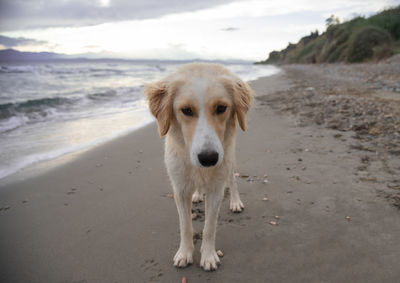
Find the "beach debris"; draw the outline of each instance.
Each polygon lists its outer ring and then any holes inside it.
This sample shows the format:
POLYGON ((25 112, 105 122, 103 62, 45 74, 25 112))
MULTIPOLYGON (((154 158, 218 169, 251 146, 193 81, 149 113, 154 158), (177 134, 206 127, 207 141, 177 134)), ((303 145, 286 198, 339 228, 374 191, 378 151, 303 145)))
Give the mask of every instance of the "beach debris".
POLYGON ((388 183, 387 186, 389 188, 397 190, 400 190, 400 183, 388 183))
POLYGON ((198 216, 197 213, 192 213, 191 217, 193 221, 194 220, 197 219, 198 216))
POLYGON ((292 180, 295 181, 300 181, 300 177, 298 176, 293 176, 289 178, 292 180))
POLYGON ((181 283, 187 283, 187 278, 185 277, 183 277, 181 281, 181 283))
POLYGON ((234 173, 234 177, 239 177, 240 175, 240 173, 234 173))
POLYGON ((280 216, 276 215, 273 217, 278 220, 280 219, 280 216))
POLYGON ((216 252, 219 257, 223 257, 224 255, 222 251, 221 250, 217 250, 217 252, 216 252))
POLYGON ((278 222, 274 221, 270 221, 269 224, 274 226, 278 225, 278 222))
POLYGON ((250 177, 250 176, 246 174, 242 174, 241 176, 240 174, 240 178, 241 178, 245 179, 250 177))
POLYGON ((347 221, 351 221, 351 217, 350 216, 346 216, 345 218, 347 221))
POLYGON ((268 201, 269 200, 268 197, 264 197, 263 200, 264 201, 268 201))
POLYGON ((264 179, 262 183, 265 184, 267 184, 269 182, 268 179, 264 179))
POLYGON ((166 193, 161 196, 169 198, 174 198, 174 197, 173 193, 166 193))
POLYGON ((24 203, 24 204, 28 202, 28 200, 23 200, 22 203, 24 203))
POLYGON ((362 163, 367 164, 369 163, 369 157, 366 155, 362 157, 361 160, 362 163))
POLYGON ((304 166, 302 166, 301 169, 301 170, 305 171, 303 170, 306 170, 306 167, 304 166))
POLYGON ((376 177, 368 177, 367 180, 370 181, 374 182, 377 181, 376 177))
POLYGON ((298 158, 298 161, 301 162, 303 161, 302 158, 298 158))
POLYGON ((249 177, 245 180, 248 182, 253 182, 256 180, 254 178, 250 177, 249 177))

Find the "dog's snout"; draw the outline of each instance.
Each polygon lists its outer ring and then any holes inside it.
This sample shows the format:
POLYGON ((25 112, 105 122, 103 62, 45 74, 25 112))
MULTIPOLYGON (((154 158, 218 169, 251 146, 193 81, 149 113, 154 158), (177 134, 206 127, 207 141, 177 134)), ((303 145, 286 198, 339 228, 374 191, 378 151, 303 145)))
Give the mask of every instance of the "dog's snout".
POLYGON ((198 153, 198 159, 201 165, 207 167, 214 166, 218 161, 219 154, 217 152, 213 151, 207 151, 203 152, 202 151, 199 155, 198 153))

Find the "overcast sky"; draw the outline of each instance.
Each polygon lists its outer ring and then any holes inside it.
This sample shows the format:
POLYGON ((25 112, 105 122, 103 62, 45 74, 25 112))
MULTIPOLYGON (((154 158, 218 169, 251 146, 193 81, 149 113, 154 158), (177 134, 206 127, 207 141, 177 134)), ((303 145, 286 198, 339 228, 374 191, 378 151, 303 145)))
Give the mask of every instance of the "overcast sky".
POLYGON ((247 0, 141 0, 47 0, 0 0, 0 48, 13 48, 23 51, 48 51, 69 54, 94 53, 98 52, 108 57, 113 56, 132 58, 177 59, 234 59, 257 60, 265 59, 271 50, 285 48, 288 42, 296 42, 303 36, 317 29, 322 33, 325 29, 325 19, 333 13, 342 20, 350 19, 356 15, 370 15, 379 11, 386 7, 398 5, 400 0, 300 0, 296 1, 282 0, 273 1, 247 0))

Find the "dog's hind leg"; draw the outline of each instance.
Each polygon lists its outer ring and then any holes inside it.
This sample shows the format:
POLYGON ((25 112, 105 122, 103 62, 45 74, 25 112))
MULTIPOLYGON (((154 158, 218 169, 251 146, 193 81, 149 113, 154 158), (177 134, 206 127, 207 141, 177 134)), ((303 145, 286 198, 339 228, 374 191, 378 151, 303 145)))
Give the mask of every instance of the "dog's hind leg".
POLYGON ((204 201, 204 194, 200 191, 197 189, 196 189, 192 197, 192 202, 194 203, 198 203, 204 201))
POLYGON ((230 210, 236 213, 237 213, 241 212, 244 208, 244 206, 241 200, 239 195, 237 181, 235 176, 234 173, 233 166, 228 179, 228 185, 230 193, 230 210))
POLYGON ((192 202, 192 191, 185 189, 181 190, 174 190, 174 197, 176 204, 179 216, 180 230, 180 246, 173 260, 174 262, 174 266, 180 267, 184 267, 189 264, 193 263, 193 253, 194 249, 193 240, 193 231, 191 214, 192 202))

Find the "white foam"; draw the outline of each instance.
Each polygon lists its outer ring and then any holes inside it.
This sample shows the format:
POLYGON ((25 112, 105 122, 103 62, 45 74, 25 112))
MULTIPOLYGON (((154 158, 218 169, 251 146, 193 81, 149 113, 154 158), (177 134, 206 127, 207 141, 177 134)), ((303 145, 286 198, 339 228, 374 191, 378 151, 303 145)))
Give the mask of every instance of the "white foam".
POLYGON ((24 115, 19 115, 21 116, 14 116, 9 118, 2 121, 0 121, 0 134, 2 133, 16 129, 26 124, 29 120, 29 118, 24 115))

